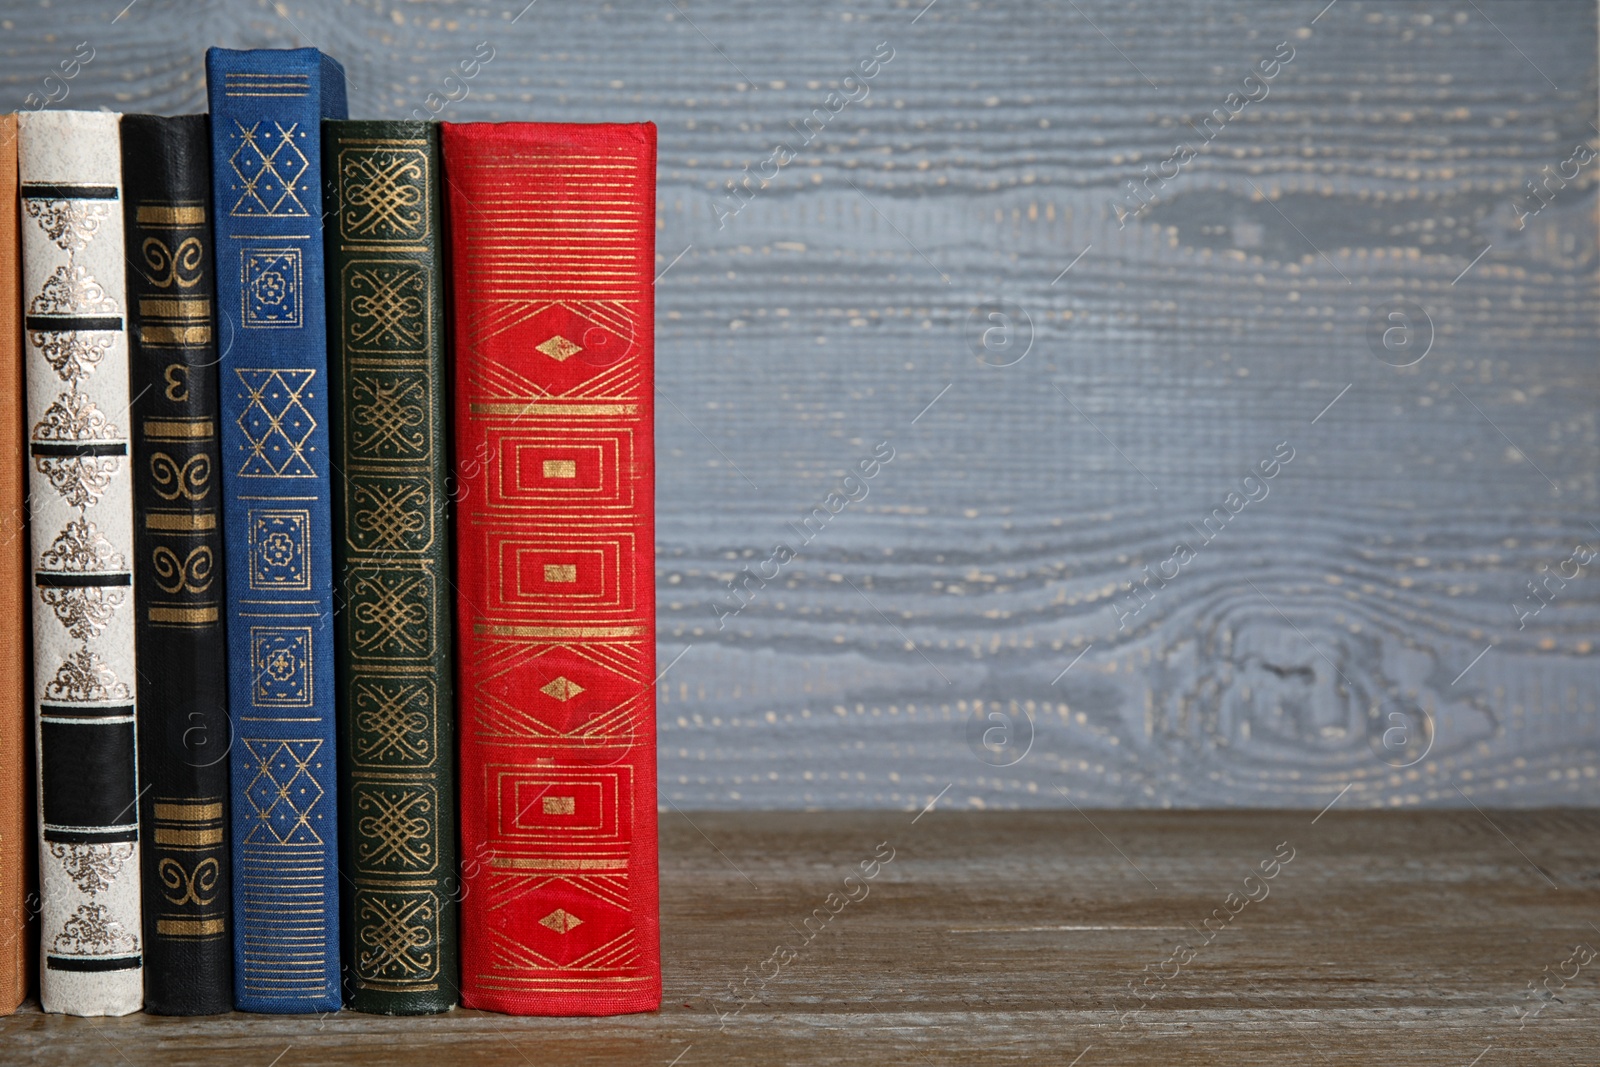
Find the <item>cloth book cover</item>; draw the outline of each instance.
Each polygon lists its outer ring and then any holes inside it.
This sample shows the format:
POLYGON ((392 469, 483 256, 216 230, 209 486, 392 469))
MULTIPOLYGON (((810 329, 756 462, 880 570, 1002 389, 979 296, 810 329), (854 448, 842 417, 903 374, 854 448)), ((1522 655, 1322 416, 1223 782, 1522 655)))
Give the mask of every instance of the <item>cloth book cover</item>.
POLYGON ((127 267, 135 533, 134 576, 138 678, 145 959, 145 1010, 184 1016, 229 1011, 233 1005, 228 846, 226 842, 229 738, 219 451, 214 252, 210 215, 210 140, 207 116, 127 115, 121 121, 127 267))
POLYGON ((42 1003, 44 1010, 82 1015, 121 1015, 140 1009, 143 994, 136 734, 135 616, 132 592, 133 522, 119 116, 113 113, 37 111, 20 115, 19 148, 32 541, 34 670, 41 821, 42 1003))
POLYGON ((320 121, 346 116, 343 68, 314 49, 237 51, 214 48, 207 52, 219 338, 224 354, 219 367, 230 715, 235 729, 231 751, 231 823, 235 1003, 241 1010, 284 1013, 334 1011, 341 1005, 332 550, 330 509, 329 398, 322 222, 320 121))
POLYGON ((655 128, 651 125, 508 124, 447 124, 441 127, 451 247, 458 573, 457 630, 462 866, 462 1004, 514 1014, 579 1015, 655 1010, 660 1000, 655 755, 652 390, 655 128))
POLYGON ((17 138, 17 117, 0 114, 0 612, 14 627, 0 646, 0 1015, 13 1011, 26 996, 29 982, 32 908, 28 899, 28 878, 36 839, 31 818, 33 804, 29 732, 33 712, 27 665, 31 653, 28 620, 31 616, 26 503, 26 432, 20 298, 20 267, 17 138))
POLYGON ((345 994, 348 1008, 395 1015, 446 1011, 458 1001, 450 544, 447 510, 442 228, 437 125, 407 121, 329 121, 323 127, 332 395, 340 778, 345 994))

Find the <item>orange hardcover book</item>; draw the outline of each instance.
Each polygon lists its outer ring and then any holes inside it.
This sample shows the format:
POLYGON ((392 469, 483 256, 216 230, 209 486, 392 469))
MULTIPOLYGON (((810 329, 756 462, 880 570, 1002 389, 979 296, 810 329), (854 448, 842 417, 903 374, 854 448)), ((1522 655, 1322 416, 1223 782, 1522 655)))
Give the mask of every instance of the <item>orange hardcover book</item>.
POLYGON ((31 769, 29 764, 31 700, 28 671, 31 648, 28 632, 31 609, 28 582, 23 361, 20 326, 19 172, 16 115, 0 115, 0 631, 6 638, 0 641, 0 1013, 12 1013, 28 992, 31 917, 28 880, 35 841, 31 818, 31 769))

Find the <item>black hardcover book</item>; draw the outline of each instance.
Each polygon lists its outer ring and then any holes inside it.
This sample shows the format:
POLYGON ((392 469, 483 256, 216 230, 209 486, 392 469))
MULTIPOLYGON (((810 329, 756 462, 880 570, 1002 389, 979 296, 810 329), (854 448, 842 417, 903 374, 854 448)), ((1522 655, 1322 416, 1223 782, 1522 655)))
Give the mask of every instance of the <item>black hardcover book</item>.
POLYGON ((204 114, 170 118, 130 114, 121 120, 128 272, 131 420, 134 429, 135 585, 139 721, 140 819, 144 840, 142 886, 145 944, 145 1011, 175 1015, 211 1014, 233 1009, 228 830, 229 742, 219 444, 219 391, 208 119, 204 114))

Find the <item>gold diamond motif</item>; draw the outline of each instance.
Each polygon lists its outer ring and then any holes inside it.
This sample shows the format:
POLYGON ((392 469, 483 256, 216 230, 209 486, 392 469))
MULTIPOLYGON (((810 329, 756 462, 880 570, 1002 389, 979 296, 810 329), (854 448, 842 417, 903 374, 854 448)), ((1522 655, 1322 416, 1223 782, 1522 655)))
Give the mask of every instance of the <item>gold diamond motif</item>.
POLYGON ((583 350, 580 346, 558 334, 553 336, 546 341, 536 346, 537 350, 560 363, 583 350))
POLYGON ((562 676, 544 685, 540 691, 557 700, 564 702, 584 692, 584 688, 562 676))
POLYGON ((563 934, 582 924, 583 920, 559 908, 539 920, 541 924, 559 934, 563 934))

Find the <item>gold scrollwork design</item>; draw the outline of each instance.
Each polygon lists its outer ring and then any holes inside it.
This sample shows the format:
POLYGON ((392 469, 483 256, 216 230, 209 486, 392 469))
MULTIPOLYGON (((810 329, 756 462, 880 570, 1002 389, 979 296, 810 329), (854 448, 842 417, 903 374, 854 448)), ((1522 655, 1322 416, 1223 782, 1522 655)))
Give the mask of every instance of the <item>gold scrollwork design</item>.
POLYGON ((175 500, 180 497, 197 502, 205 499, 210 489, 211 464, 208 456, 202 453, 191 456, 181 464, 166 452, 154 452, 150 458, 151 473, 156 485, 155 492, 164 500, 175 500))
POLYGON ((207 906, 215 901, 217 888, 220 878, 220 866, 217 860, 211 857, 204 858, 191 870, 186 870, 181 863, 171 857, 163 857, 158 864, 158 874, 163 884, 169 892, 162 894, 169 903, 177 907, 192 903, 198 906, 207 906))
POLYGON ((185 592, 201 593, 209 589, 213 576, 213 554, 210 547, 202 545, 194 548, 183 558, 166 546, 157 546, 152 555, 152 562, 157 575, 157 585, 167 594, 177 594, 185 592))
POLYGON ((141 250, 149 270, 144 272, 148 282, 159 288, 170 288, 175 285, 182 290, 197 286, 202 278, 203 246, 199 238, 191 236, 183 239, 175 251, 159 238, 149 236, 142 242, 141 250))
POLYGON ((427 455, 428 437, 426 426, 428 420, 426 387, 421 381, 390 381, 375 377, 353 379, 349 392, 349 408, 352 427, 352 445, 365 452, 427 455))
POLYGON ((358 538, 365 548, 401 551, 410 548, 413 539, 427 528, 429 519, 428 511, 432 503, 427 485, 403 483, 396 485, 363 482, 353 486, 354 521, 349 525, 350 532, 358 538))
POLYGON ((424 222, 424 158, 418 153, 363 153, 343 166, 345 206, 344 221, 347 232, 353 235, 376 235, 385 229, 397 235, 418 231, 424 222))

